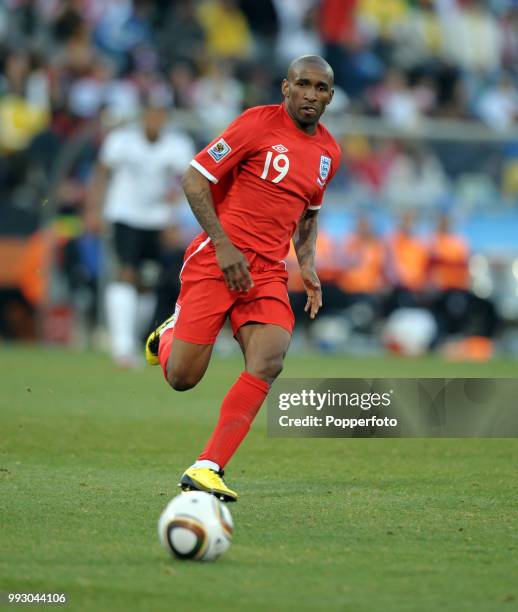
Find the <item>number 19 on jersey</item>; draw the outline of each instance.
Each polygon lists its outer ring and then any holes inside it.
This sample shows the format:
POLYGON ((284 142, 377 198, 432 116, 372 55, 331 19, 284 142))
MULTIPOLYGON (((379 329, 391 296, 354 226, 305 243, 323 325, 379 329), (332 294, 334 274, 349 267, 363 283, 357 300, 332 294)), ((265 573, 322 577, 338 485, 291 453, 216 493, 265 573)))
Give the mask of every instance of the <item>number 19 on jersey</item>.
POLYGON ((266 156, 264 168, 262 174, 260 178, 264 180, 268 180, 268 174, 270 169, 270 165, 272 165, 274 170, 278 173, 271 181, 274 183, 279 183, 288 173, 290 164, 289 159, 285 154, 279 154, 273 157, 273 151, 268 151, 266 156), (272 156, 273 158, 273 164, 272 161, 272 156))

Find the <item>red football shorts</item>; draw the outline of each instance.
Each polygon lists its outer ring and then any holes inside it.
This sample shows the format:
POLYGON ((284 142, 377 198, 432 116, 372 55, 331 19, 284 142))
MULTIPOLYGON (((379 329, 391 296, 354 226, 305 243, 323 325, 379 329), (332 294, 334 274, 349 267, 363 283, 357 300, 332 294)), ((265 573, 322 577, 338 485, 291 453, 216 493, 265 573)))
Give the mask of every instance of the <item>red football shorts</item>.
POLYGON ((213 243, 202 235, 194 240, 188 248, 185 254, 183 267, 180 273, 181 289, 176 306, 176 319, 174 327, 174 336, 184 341, 199 344, 213 344, 228 315, 234 336, 245 323, 252 322, 275 324, 281 326, 291 334, 294 326, 294 316, 290 306, 287 288, 287 273, 283 262, 271 264, 253 252, 244 252, 251 265, 249 269, 254 281, 254 287, 247 292, 230 291, 225 282, 223 274, 217 263, 213 243))

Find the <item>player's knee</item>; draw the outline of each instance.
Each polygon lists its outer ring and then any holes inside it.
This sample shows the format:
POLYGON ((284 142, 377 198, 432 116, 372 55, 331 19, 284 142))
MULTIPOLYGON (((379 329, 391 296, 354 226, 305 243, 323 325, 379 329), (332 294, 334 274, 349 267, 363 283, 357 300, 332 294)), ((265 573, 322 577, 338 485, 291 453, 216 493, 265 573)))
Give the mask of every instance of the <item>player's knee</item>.
POLYGON ((271 383, 279 376, 283 368, 283 358, 282 354, 277 356, 258 359, 247 365, 247 371, 254 376, 271 383))
POLYGON ((174 390, 179 391, 186 391, 191 389, 196 385, 198 381, 187 377, 183 377, 174 375, 168 375, 167 379, 169 384, 174 390))
POLYGON ((191 389, 196 386, 200 379, 198 375, 191 373, 193 372, 179 371, 172 368, 168 368, 166 377, 169 384, 174 390, 179 391, 186 391, 191 389))

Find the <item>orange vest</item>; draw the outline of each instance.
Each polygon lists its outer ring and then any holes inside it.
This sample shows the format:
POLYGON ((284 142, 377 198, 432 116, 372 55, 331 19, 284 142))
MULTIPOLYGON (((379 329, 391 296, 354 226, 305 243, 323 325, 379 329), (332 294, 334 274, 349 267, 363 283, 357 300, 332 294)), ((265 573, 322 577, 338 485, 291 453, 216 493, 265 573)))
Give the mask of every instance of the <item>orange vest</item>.
MULTIPOLYGON (((335 259, 335 247, 329 236, 323 232, 319 232, 317 237, 316 248, 316 256, 315 261, 317 273, 321 282, 333 282, 337 276, 337 271, 335 259)), ((293 243, 291 243, 289 253, 287 259, 287 268, 289 272, 289 276, 288 287, 289 291, 304 291, 305 288, 300 275, 300 271, 293 243)))
POLYGON ((388 241, 388 267, 387 274, 392 285, 402 287, 414 291, 419 291, 423 290, 427 281, 428 265, 428 255, 427 250, 420 240, 396 231, 388 241))
POLYGON ((462 238, 452 234, 436 233, 433 238, 430 247, 430 281, 433 287, 440 290, 460 289, 465 291, 469 286, 469 274, 468 263, 469 249, 467 244, 462 238))
POLYGON ((377 293, 383 288, 384 247, 380 240, 374 237, 368 238, 362 238, 356 235, 352 235, 346 241, 340 254, 344 258, 341 264, 341 271, 338 278, 338 285, 345 293, 377 293))

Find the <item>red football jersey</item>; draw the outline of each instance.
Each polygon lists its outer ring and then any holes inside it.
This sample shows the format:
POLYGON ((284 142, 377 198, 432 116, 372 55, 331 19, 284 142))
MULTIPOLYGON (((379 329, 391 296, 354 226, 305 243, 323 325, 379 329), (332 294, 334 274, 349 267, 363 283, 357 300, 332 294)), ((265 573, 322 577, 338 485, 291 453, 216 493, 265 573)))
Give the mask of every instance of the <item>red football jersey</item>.
POLYGON ((279 262, 287 256, 290 242, 302 214, 308 209, 316 210, 320 208, 327 185, 339 167, 341 153, 338 144, 325 127, 319 124, 315 135, 309 135, 297 127, 282 104, 256 107, 246 111, 192 160, 191 165, 213 183, 212 190, 216 211, 222 225, 234 245, 245 251, 250 250, 273 262, 279 262))

